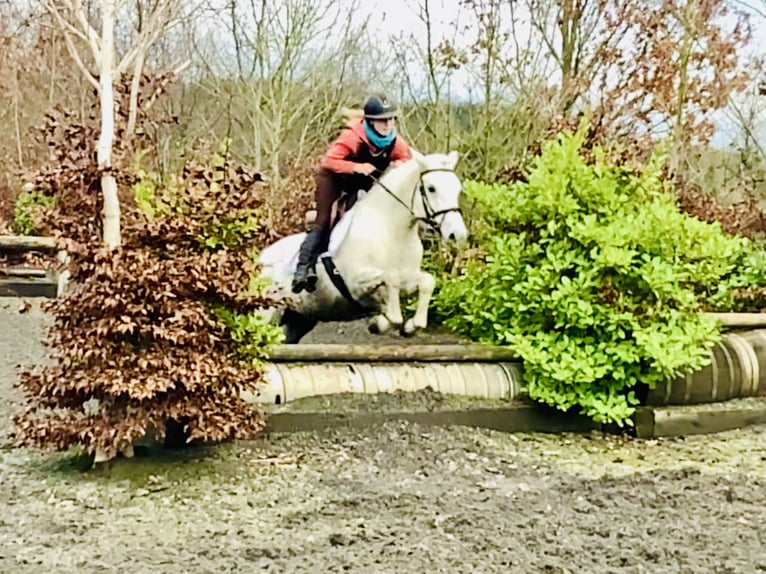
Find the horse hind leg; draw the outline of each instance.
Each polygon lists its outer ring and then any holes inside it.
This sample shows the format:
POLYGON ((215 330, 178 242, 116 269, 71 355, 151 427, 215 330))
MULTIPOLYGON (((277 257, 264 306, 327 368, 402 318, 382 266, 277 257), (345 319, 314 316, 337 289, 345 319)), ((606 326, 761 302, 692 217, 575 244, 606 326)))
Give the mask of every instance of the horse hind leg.
POLYGON ((283 313, 280 322, 282 328, 285 336, 285 344, 296 344, 317 325, 317 321, 308 318, 304 315, 290 309, 286 309, 283 313))
POLYGON ((401 330, 403 322, 400 300, 400 290, 398 286, 391 283, 382 282, 377 284, 375 290, 378 294, 377 299, 382 312, 372 316, 368 323, 368 329, 371 334, 383 334, 395 327, 401 330))
POLYGON ((378 273, 368 275, 376 280, 367 284, 368 291, 377 293, 377 299, 381 312, 371 317, 367 324, 369 332, 375 334, 383 334, 396 327, 402 335, 407 336, 413 335, 417 330, 426 328, 428 319, 428 308, 435 286, 435 279, 430 273, 420 271, 417 276, 416 289, 418 293, 417 308, 414 316, 405 322, 402 315, 401 298, 402 290, 398 284, 392 281, 387 281, 378 273))
POLYGON ((371 317, 368 322, 367 326, 368 330, 371 334, 383 334, 389 331, 392 327, 392 323, 388 320, 384 314, 378 314, 371 317))

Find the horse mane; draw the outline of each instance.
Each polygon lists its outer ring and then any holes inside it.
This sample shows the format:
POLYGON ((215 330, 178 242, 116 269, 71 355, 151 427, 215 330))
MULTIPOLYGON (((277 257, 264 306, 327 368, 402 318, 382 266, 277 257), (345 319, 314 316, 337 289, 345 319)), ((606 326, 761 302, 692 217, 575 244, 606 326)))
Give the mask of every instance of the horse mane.
POLYGON ((341 109, 341 116, 345 123, 345 127, 349 127, 357 121, 364 118, 364 110, 357 108, 347 108, 345 107, 341 109))
POLYGON ((398 171, 406 166, 410 166, 415 168, 419 171, 416 159, 412 158, 396 166, 389 165, 379 178, 379 182, 383 182, 383 185, 392 185, 391 178, 392 174, 399 172, 399 176, 403 178, 410 174, 406 171, 398 171))

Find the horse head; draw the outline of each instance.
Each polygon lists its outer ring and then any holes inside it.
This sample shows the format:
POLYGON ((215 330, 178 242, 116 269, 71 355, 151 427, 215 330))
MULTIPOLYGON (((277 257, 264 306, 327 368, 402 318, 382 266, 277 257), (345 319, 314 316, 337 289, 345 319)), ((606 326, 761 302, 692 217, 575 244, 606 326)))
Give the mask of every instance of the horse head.
POLYGON ((459 203, 462 190, 462 184, 455 171, 459 156, 458 151, 452 151, 447 154, 434 154, 424 155, 412 149, 413 160, 418 164, 420 183, 417 191, 420 201, 413 196, 413 211, 417 218, 439 232, 442 238, 447 241, 461 242, 467 237, 468 232, 463 219, 459 203))

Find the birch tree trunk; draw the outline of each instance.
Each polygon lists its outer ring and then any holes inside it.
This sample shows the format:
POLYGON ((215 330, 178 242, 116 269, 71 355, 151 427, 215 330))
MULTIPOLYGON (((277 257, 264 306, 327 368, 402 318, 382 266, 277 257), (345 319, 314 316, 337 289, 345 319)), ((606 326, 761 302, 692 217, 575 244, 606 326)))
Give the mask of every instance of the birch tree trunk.
POLYGON ((101 186, 103 197, 103 241, 106 246, 112 249, 119 247, 121 243, 120 210, 118 191, 116 179, 112 170, 112 152, 115 134, 115 117, 114 110, 115 104, 113 84, 114 60, 114 34, 115 0, 102 0, 102 41, 99 65, 99 89, 101 114, 101 131, 97 147, 97 158, 99 171, 101 175, 101 186))

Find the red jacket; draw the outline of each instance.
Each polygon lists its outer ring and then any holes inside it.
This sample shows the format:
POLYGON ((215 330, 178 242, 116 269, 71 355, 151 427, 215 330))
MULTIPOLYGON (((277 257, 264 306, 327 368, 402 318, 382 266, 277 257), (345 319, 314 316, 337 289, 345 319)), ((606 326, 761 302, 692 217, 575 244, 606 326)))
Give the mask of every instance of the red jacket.
MULTIPOLYGON (((343 174, 353 174, 355 164, 364 163, 363 156, 370 155, 377 156, 383 151, 374 147, 368 140, 362 120, 355 120, 348 126, 328 148, 320 163, 321 167, 333 172, 343 174)), ((401 137, 397 135, 394 142, 388 158, 389 162, 408 160, 412 157, 409 146, 401 137)))

